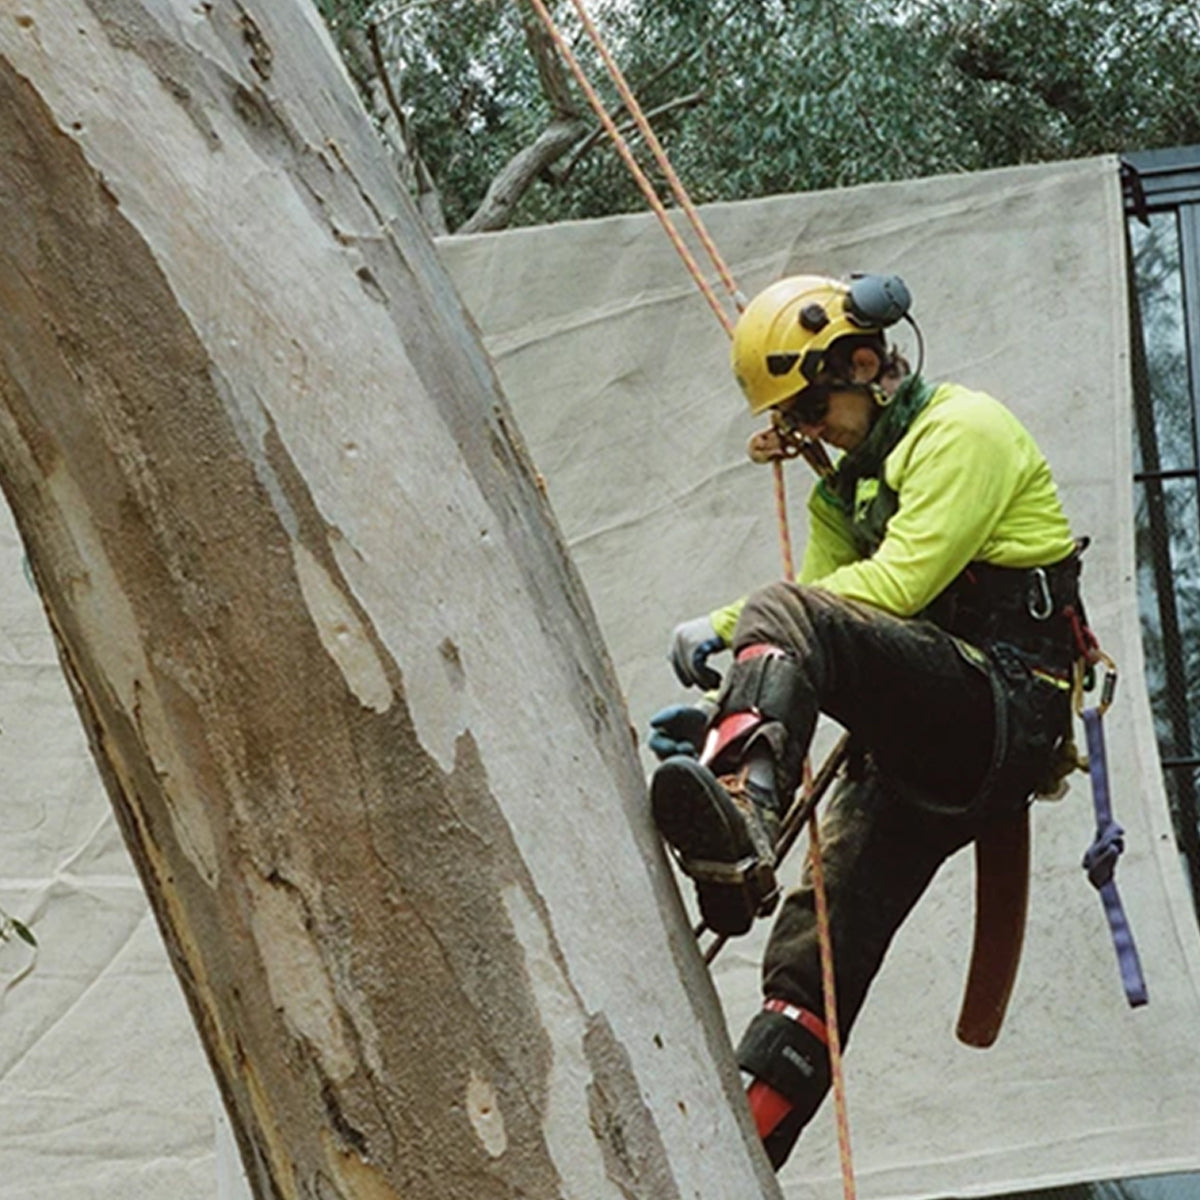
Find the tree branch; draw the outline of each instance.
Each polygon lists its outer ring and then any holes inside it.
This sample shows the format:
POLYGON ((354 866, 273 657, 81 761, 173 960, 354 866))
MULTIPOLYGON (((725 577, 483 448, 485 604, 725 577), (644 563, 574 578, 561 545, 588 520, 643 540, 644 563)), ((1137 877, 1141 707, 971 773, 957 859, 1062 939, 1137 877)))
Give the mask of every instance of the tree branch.
MULTIPOLYGON (((603 126, 597 125, 578 145, 555 178, 556 183, 566 182, 577 165, 607 134, 603 126)), ((661 116, 678 109, 696 107, 705 101, 707 95, 702 91, 698 91, 673 99, 643 113, 649 122, 661 116)), ((630 119, 624 125, 617 127, 624 137, 636 131, 636 127, 630 119)), ((614 113, 624 111, 623 103, 614 113)))
POLYGON ((584 123, 577 119, 555 120, 542 132, 533 144, 519 151, 493 179, 483 200, 474 213, 454 232, 464 234, 486 232, 504 228, 508 223, 517 204, 536 178, 569 149, 585 130, 584 123))
POLYGON ((421 155, 406 115, 395 92, 384 56, 377 22, 367 24, 367 35, 375 71, 383 89, 388 105, 397 124, 407 157, 412 170, 418 209, 435 235, 446 234, 447 229, 438 188, 421 155))
POLYGON ((548 32, 527 3, 520 3, 519 8, 522 27, 527 47, 535 63, 542 91, 550 107, 555 122, 578 119, 580 109, 572 94, 569 79, 562 60, 548 32))

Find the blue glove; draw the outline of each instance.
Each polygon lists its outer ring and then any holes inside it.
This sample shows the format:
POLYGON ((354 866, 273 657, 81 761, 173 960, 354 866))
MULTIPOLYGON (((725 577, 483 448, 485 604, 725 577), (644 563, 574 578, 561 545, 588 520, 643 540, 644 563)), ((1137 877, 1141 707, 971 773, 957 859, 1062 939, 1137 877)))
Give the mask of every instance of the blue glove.
POLYGON ((650 718, 651 735, 647 744, 660 761, 679 755, 698 757, 703 744, 712 706, 701 707, 679 704, 661 709, 650 718))
POLYGON ((706 691, 719 688, 722 676, 707 664, 708 657, 727 648, 725 642, 716 632, 709 617, 704 616, 681 623, 673 631, 669 658, 678 680, 685 686, 696 686, 706 691))

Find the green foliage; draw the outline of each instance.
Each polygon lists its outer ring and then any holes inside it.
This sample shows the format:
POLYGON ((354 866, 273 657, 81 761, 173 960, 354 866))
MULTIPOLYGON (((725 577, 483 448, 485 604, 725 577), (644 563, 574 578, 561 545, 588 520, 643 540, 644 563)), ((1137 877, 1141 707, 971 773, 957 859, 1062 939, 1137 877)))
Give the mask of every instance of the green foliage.
POLYGON ((385 0, 368 5, 364 0, 318 0, 318 6, 345 53, 351 32, 376 23, 403 106, 420 150, 440 189, 450 227, 460 224, 481 200, 490 180, 517 150, 532 141, 551 118, 550 108, 541 93, 535 64, 525 46, 519 6, 512 0, 385 0))
MULTIPOLYGON (((1200 17, 1193 0, 726 0, 626 0, 621 5, 594 0, 588 4, 645 110, 664 109, 654 123, 677 169, 698 200, 725 200, 1200 141, 1200 17)), ((344 46, 346 32, 374 20, 383 36, 416 141, 441 190, 451 229, 469 216, 499 168, 543 129, 553 115, 525 40, 519 0, 318 0, 344 46)), ((645 202, 605 140, 554 165, 525 196, 517 220, 522 224, 640 209, 645 202)), ((555 13, 612 111, 617 100, 569 5, 560 0, 555 13)), ((581 96, 578 112, 591 119, 581 96)))

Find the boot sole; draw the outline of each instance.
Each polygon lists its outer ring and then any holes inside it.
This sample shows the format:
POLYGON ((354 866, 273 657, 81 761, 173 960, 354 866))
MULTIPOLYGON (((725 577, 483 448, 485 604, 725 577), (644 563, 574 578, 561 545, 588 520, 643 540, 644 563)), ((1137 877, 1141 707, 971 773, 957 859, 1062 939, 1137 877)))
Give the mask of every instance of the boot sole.
MULTIPOLYGON (((666 841, 684 858, 733 863, 754 855, 754 849, 745 827, 745 818, 712 774, 694 759, 682 756, 665 760, 656 770, 651 783, 651 809, 657 829, 666 841)), ((701 913, 707 926, 717 933, 733 936, 747 932, 758 910, 746 887, 694 880, 701 913)))

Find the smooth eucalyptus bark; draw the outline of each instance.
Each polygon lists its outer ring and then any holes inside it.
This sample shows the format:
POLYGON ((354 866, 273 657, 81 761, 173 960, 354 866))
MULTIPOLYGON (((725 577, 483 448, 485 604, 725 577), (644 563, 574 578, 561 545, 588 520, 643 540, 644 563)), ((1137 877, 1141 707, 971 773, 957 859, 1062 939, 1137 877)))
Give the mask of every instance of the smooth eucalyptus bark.
POLYGON ((598 631, 485 355, 410 205, 392 177, 313 11, 286 0, 20 0, 0 16, 0 468, 95 756, 216 1074, 256 1195, 264 1197, 721 1197, 775 1192, 742 1112, 722 1023, 649 823, 628 721, 598 631))

